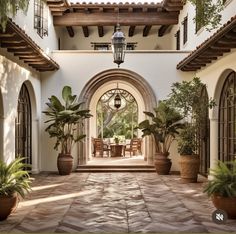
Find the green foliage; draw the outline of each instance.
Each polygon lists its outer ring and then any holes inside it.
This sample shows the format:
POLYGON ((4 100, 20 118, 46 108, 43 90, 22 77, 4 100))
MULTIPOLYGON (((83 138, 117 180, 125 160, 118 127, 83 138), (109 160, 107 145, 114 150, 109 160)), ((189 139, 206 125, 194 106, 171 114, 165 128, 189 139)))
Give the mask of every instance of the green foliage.
POLYGON ((144 112, 151 120, 147 119, 138 124, 138 128, 142 130, 143 134, 142 137, 149 135, 151 135, 154 137, 156 145, 156 151, 165 155, 168 156, 169 152, 169 149, 172 143, 176 136, 177 135, 179 134, 179 130, 183 127, 183 124, 180 122, 183 118, 181 114, 172 107, 165 101, 160 101, 158 107, 154 109, 154 113, 148 112, 144 112))
POLYGON ((9 17, 15 17, 16 14, 18 10, 23 10, 26 14, 26 12, 28 8, 29 0, 16 0, 18 1, 12 0, 0 0, 0 28, 2 28, 4 32, 5 30, 8 18, 9 17))
POLYGON ((24 158, 17 158, 8 165, 4 162, 0 160, 0 195, 8 196, 12 196, 15 193, 19 194, 23 199, 25 195, 25 194, 29 192, 30 190, 31 179, 28 173, 28 171, 24 170, 25 168, 30 167, 30 165, 23 163, 24 158))
POLYGON ((215 105, 215 101, 211 99, 207 103, 201 99, 201 92, 205 86, 198 77, 194 77, 193 80, 189 81, 175 82, 172 86, 171 92, 169 96, 168 102, 172 107, 177 109, 184 116, 185 120, 185 126, 179 136, 178 141, 178 149, 180 154, 186 155, 191 154, 195 154, 198 147, 197 146, 196 134, 199 130, 200 124, 204 120, 207 107, 208 108, 213 108, 215 105))
POLYGON ((50 110, 42 112, 50 118, 44 123, 51 123, 45 130, 49 133, 50 137, 55 137, 56 141, 54 149, 58 150, 59 146, 61 149, 61 153, 66 154, 71 154, 71 151, 74 144, 75 143, 82 140, 86 136, 83 134, 81 134, 81 128, 78 132, 78 125, 82 124, 84 119, 91 117, 90 111, 86 109, 82 109, 82 103, 79 103, 78 100, 77 95, 72 95, 72 90, 70 86, 65 86, 62 91, 63 104, 56 96, 52 95, 48 103, 46 103, 49 109, 50 110))
POLYGON ((208 181, 208 183, 204 189, 204 192, 208 194, 208 196, 214 195, 219 195, 225 197, 236 197, 236 161, 230 162, 223 162, 219 161, 217 166, 214 170, 213 168, 210 172, 210 175, 214 176, 213 180, 208 181))
POLYGON ((111 138, 111 137, 124 135, 126 139, 130 139, 136 137, 137 135, 137 130, 135 130, 135 127, 137 127, 138 121, 137 103, 136 102, 128 103, 127 101, 127 106, 123 109, 116 111, 118 110, 113 110, 100 102, 99 102, 97 106, 97 117, 98 123, 97 121, 98 131, 98 136, 101 137, 101 132, 103 128, 103 137, 106 138, 111 138))
POLYGON ((211 31, 212 29, 216 29, 220 23, 221 19, 221 12, 224 8, 224 4, 222 0, 218 0, 214 1, 210 0, 187 0, 190 2, 194 5, 196 6, 196 16, 194 19, 194 20, 196 23, 198 29, 205 26, 207 31, 211 31))
POLYGON ((181 155, 192 155, 195 153, 197 146, 196 135, 195 137, 196 132, 195 132, 196 130, 194 126, 192 125, 186 124, 182 131, 180 132, 178 140, 178 151, 180 154, 181 155))

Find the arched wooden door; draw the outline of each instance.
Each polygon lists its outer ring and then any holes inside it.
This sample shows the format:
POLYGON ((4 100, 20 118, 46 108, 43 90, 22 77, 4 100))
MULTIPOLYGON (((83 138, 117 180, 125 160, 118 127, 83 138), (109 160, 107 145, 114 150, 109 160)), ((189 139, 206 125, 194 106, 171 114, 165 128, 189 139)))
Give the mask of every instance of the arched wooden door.
POLYGON ((219 108, 219 155, 218 159, 222 161, 232 161, 236 159, 236 72, 231 72, 225 80, 223 88, 221 92, 219 108))
POLYGON ((19 95, 18 100, 17 115, 15 127, 15 154, 16 156, 25 157, 25 163, 32 164, 32 121, 31 106, 29 93, 27 88, 25 84, 23 84, 19 95))

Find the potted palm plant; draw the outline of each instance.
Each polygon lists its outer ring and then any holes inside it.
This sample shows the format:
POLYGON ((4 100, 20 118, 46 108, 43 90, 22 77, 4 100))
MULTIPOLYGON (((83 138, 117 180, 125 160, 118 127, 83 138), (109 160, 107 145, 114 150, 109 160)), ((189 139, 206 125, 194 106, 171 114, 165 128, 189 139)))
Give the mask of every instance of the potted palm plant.
POLYGON ((16 206, 18 199, 19 196, 23 198, 24 198, 26 193, 30 192, 30 187, 31 179, 28 173, 29 172, 24 169, 29 167, 30 166, 24 163, 23 162, 24 158, 17 158, 9 164, 7 164, 4 162, 0 160, 0 208, 1 206, 0 213, 0 221, 5 220, 9 216, 16 206))
POLYGON ((175 138, 179 133, 179 131, 182 127, 183 124, 181 123, 182 117, 180 113, 173 108, 168 105, 166 101, 160 101, 158 107, 154 109, 154 113, 150 112, 144 112, 147 116, 151 118, 151 120, 147 119, 138 124, 138 128, 142 130, 143 134, 142 137, 149 135, 152 135, 154 138, 156 148, 155 165, 157 173, 163 175, 169 174, 170 169, 172 164, 171 160, 168 158, 169 154, 169 150, 171 145, 175 138))
POLYGON ((57 165, 60 175, 67 175, 71 173, 73 165, 73 158, 71 154, 73 146, 78 142, 82 140, 86 136, 80 132, 83 130, 77 128, 83 124, 83 120, 87 118, 91 117, 90 111, 86 109, 82 109, 82 103, 79 103, 78 100, 77 95, 72 95, 72 90, 70 86, 65 86, 62 91, 62 95, 63 103, 54 95, 49 98, 49 102, 45 104, 48 106, 49 110, 42 112, 50 118, 44 123, 51 123, 45 130, 52 138, 56 138, 54 149, 58 150, 60 147, 60 152, 57 159, 57 165))
POLYGON ((214 100, 210 99, 208 103, 201 100, 201 93, 205 85, 202 83, 198 77, 194 77, 193 80, 189 81, 177 82, 172 85, 172 89, 168 100, 169 104, 174 108, 175 108, 184 116, 184 120, 185 124, 178 137, 178 151, 181 155, 180 160, 180 168, 181 178, 183 182, 197 182, 197 180, 200 164, 200 159, 198 153, 198 148, 197 133, 201 125, 200 123, 203 121, 205 110, 207 108, 212 108, 215 104, 214 100))
POLYGON ((219 209, 223 210, 227 213, 228 217, 229 218, 236 219, 236 165, 236 161, 230 162, 223 162, 219 161, 217 166, 216 168, 211 170, 210 175, 214 178, 210 179, 204 189, 204 192, 210 197, 211 197, 213 203, 216 208, 219 209))

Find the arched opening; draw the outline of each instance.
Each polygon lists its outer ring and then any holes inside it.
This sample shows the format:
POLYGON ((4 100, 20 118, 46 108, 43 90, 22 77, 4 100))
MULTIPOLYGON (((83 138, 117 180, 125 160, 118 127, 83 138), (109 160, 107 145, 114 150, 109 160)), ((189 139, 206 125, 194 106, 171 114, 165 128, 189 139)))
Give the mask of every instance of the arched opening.
MULTIPOLYGON (((139 75, 131 71, 123 69, 111 69, 100 73, 93 77, 85 86, 81 93, 80 97, 80 101, 84 102, 84 107, 90 109, 93 116, 94 117, 87 121, 84 126, 84 131, 86 135, 86 140, 79 145, 79 165, 85 164, 89 158, 91 154, 91 138, 96 136, 96 105, 101 97, 106 91, 111 90, 116 88, 118 83, 120 88, 127 91, 133 95, 138 104, 138 121, 142 121, 145 117, 142 111, 153 111, 153 107, 157 106, 155 94, 152 89, 146 80, 139 75)), ((144 150, 144 158, 147 160, 148 164, 153 164, 154 146, 152 138, 146 137, 143 142, 144 150)), ((140 131, 138 134, 140 135, 140 131)))
POLYGON ((122 142, 126 139, 130 139, 134 138, 138 136, 138 131, 136 128, 138 124, 138 106, 137 102, 131 93, 123 89, 117 88, 109 90, 102 95, 97 103, 96 112, 97 121, 96 125, 97 131, 97 137, 104 139, 105 138, 113 138, 117 137, 117 141, 122 142))
MULTIPOLYGON (((199 123, 198 140, 199 149, 200 163, 200 173, 205 176, 207 176, 209 168, 210 168, 210 125, 209 114, 209 110, 208 108, 204 108, 206 109, 201 111, 203 111, 202 116, 202 118, 199 123)), ((206 87, 204 86, 201 93, 201 99, 204 104, 203 106, 206 106, 208 102, 209 104, 209 99, 206 87)))
POLYGON ((236 155, 236 144, 235 146, 236 138, 236 83, 236 73, 235 71, 231 71, 227 76, 224 82, 223 87, 221 91, 219 103, 219 150, 218 159, 222 161, 231 161, 235 159, 236 155))
POLYGON ((15 154, 17 158, 17 156, 24 157, 25 159, 25 163, 30 164, 32 164, 32 119, 31 104, 29 92, 26 85, 24 83, 22 86, 18 97, 17 114, 15 126, 15 154))

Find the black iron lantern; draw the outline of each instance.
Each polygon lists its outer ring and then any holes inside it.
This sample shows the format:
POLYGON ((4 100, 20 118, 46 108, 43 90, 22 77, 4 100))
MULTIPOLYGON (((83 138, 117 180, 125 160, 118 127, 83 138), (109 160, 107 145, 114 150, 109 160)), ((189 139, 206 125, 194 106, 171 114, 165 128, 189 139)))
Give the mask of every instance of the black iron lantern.
POLYGON ((112 49, 114 61, 114 63, 118 64, 118 68, 120 65, 120 64, 124 62, 125 52, 126 48, 126 44, 125 37, 123 32, 121 32, 120 26, 121 25, 117 24, 116 29, 112 37, 112 49))
POLYGON ((117 110, 118 109, 121 107, 121 99, 119 94, 116 94, 116 95, 114 99, 114 106, 117 110))

